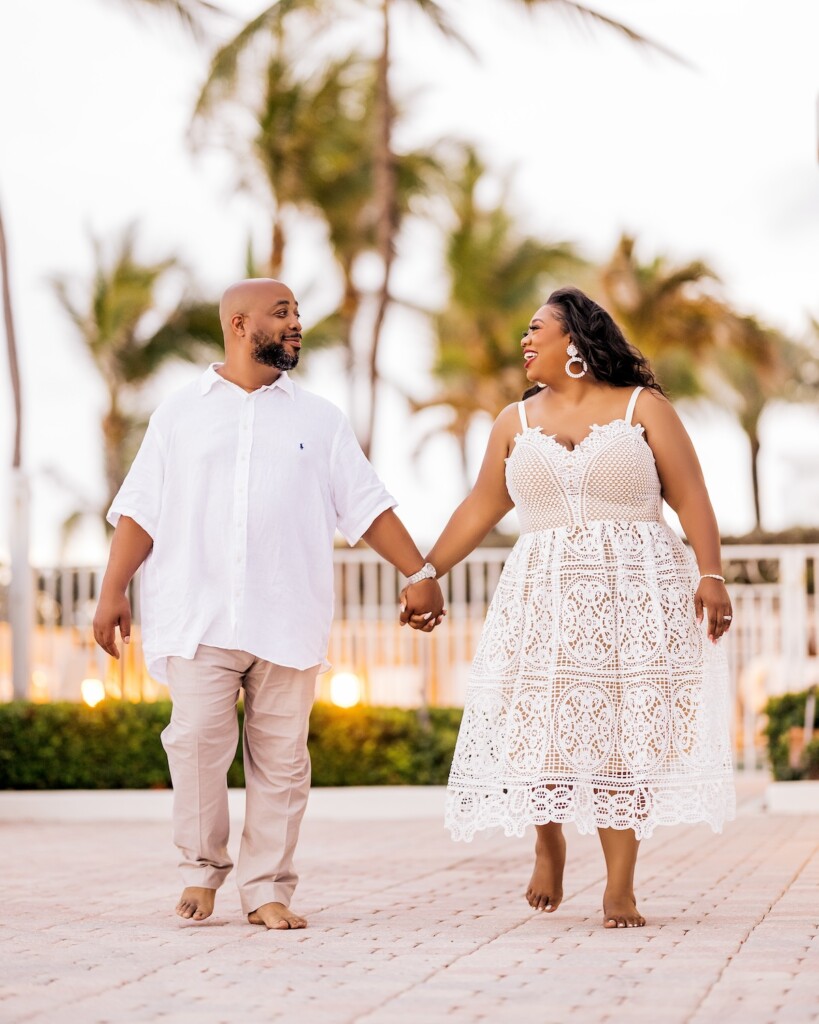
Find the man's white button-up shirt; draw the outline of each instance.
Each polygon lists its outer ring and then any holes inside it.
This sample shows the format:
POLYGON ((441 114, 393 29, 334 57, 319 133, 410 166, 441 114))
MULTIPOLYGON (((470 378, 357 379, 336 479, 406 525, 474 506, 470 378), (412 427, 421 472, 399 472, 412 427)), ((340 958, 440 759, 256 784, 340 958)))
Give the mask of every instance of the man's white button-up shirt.
POLYGON ((199 644, 244 651, 271 662, 300 669, 325 663, 333 604, 333 542, 336 528, 353 545, 381 513, 396 504, 363 454, 343 413, 329 402, 300 388, 284 373, 272 384, 250 393, 219 376, 215 363, 196 381, 171 396, 155 410, 139 452, 107 515, 114 527, 122 514, 133 519, 153 538, 153 547, 143 566, 141 593, 142 639, 148 671, 158 680, 166 681, 166 661, 169 656, 193 657, 199 644))

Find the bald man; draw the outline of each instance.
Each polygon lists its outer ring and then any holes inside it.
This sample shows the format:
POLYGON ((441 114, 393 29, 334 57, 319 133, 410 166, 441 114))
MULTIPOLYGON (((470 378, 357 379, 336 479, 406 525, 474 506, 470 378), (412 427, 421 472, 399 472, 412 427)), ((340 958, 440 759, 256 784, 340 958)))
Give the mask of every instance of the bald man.
POLYGON ((201 921, 212 915, 216 892, 230 871, 227 773, 238 743, 237 703, 244 690, 244 762, 246 781, 246 816, 237 865, 237 881, 243 911, 250 923, 280 930, 304 928, 307 921, 289 908, 297 879, 292 860, 309 791, 310 765, 306 739, 317 674, 325 667, 333 598, 333 542, 337 528, 351 545, 361 538, 409 578, 407 614, 427 617, 429 630, 442 618, 444 601, 434 575, 393 510, 395 503, 364 456, 346 419, 334 405, 300 388, 287 374, 297 366, 303 336, 296 299, 286 284, 256 278, 229 287, 219 304, 226 358, 161 404, 152 416, 142 446, 107 516, 115 530, 94 622, 95 640, 114 658, 120 657, 115 629, 128 644, 132 617, 126 587, 142 564, 142 639, 147 668, 153 677, 168 684, 173 702, 172 719, 162 735, 174 788, 174 834, 185 888, 175 910, 182 919, 201 921))

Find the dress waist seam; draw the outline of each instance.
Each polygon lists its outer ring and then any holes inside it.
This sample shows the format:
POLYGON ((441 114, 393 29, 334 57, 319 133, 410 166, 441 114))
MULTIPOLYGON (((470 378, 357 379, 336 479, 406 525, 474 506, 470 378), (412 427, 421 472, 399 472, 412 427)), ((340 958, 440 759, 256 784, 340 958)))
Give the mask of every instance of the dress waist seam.
POLYGON ((645 523, 663 526, 668 525, 663 518, 656 518, 636 519, 632 518, 623 520, 597 519, 566 523, 551 527, 545 527, 529 530, 523 529, 519 532, 521 537, 531 534, 544 533, 553 533, 560 530, 571 530, 579 528, 586 528, 596 526, 601 524, 615 526, 628 526, 645 523))

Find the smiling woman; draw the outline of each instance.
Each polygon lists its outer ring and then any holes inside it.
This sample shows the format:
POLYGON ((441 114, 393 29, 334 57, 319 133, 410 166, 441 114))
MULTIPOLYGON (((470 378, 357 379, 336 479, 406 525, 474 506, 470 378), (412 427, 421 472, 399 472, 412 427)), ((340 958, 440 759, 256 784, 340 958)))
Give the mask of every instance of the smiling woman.
POLYGON ((527 825, 537 826, 536 865, 525 896, 533 908, 552 911, 561 903, 565 845, 561 824, 573 820, 581 833, 599 832, 608 872, 603 902, 605 927, 641 926, 646 922, 635 905, 634 874, 639 842, 662 824, 705 821, 717 832, 734 810, 727 718, 728 668, 718 642, 732 622, 731 604, 721 576, 718 530, 692 443, 642 355, 628 343, 607 312, 577 289, 563 288, 535 313, 522 343, 527 378, 536 385, 525 400, 507 407, 496 420, 476 486, 455 513, 427 557, 441 575, 466 556, 513 504, 517 509, 522 533, 503 569, 475 656, 448 790, 447 824, 454 838, 470 840, 478 830, 502 827, 508 835, 522 835, 527 825), (677 511, 696 558, 662 519, 662 498, 677 511))
POLYGON ((593 378, 616 387, 642 386, 663 393, 646 359, 627 340, 608 312, 575 287, 565 287, 552 293, 544 306, 535 314, 522 341, 527 378, 536 382, 535 386, 524 393, 524 399, 536 394, 546 383, 537 373, 546 372, 546 358, 535 364, 542 347, 547 346, 549 354, 556 346, 569 357, 564 366, 565 373, 574 379, 579 379, 589 372, 593 378))

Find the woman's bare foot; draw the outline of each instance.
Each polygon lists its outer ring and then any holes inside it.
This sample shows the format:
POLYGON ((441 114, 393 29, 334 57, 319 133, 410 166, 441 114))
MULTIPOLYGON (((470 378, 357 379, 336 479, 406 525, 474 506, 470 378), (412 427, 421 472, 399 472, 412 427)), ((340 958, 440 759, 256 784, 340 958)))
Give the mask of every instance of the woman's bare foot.
POLYGON ((176 914, 182 918, 200 921, 205 919, 213 914, 216 890, 211 888, 195 887, 186 887, 183 891, 175 909, 176 914))
POLYGON ((565 862, 566 846, 562 826, 553 823, 545 826, 537 826, 536 855, 535 867, 526 892, 526 899, 533 909, 551 912, 557 909, 563 898, 563 877, 565 862))
POLYGON ((256 925, 263 925, 270 930, 304 929, 307 925, 307 920, 293 913, 281 903, 271 902, 261 906, 247 916, 249 923, 256 925))
POLYGON ((603 895, 604 928, 645 927, 646 921, 638 911, 633 893, 624 895, 609 894, 608 889, 603 895))

